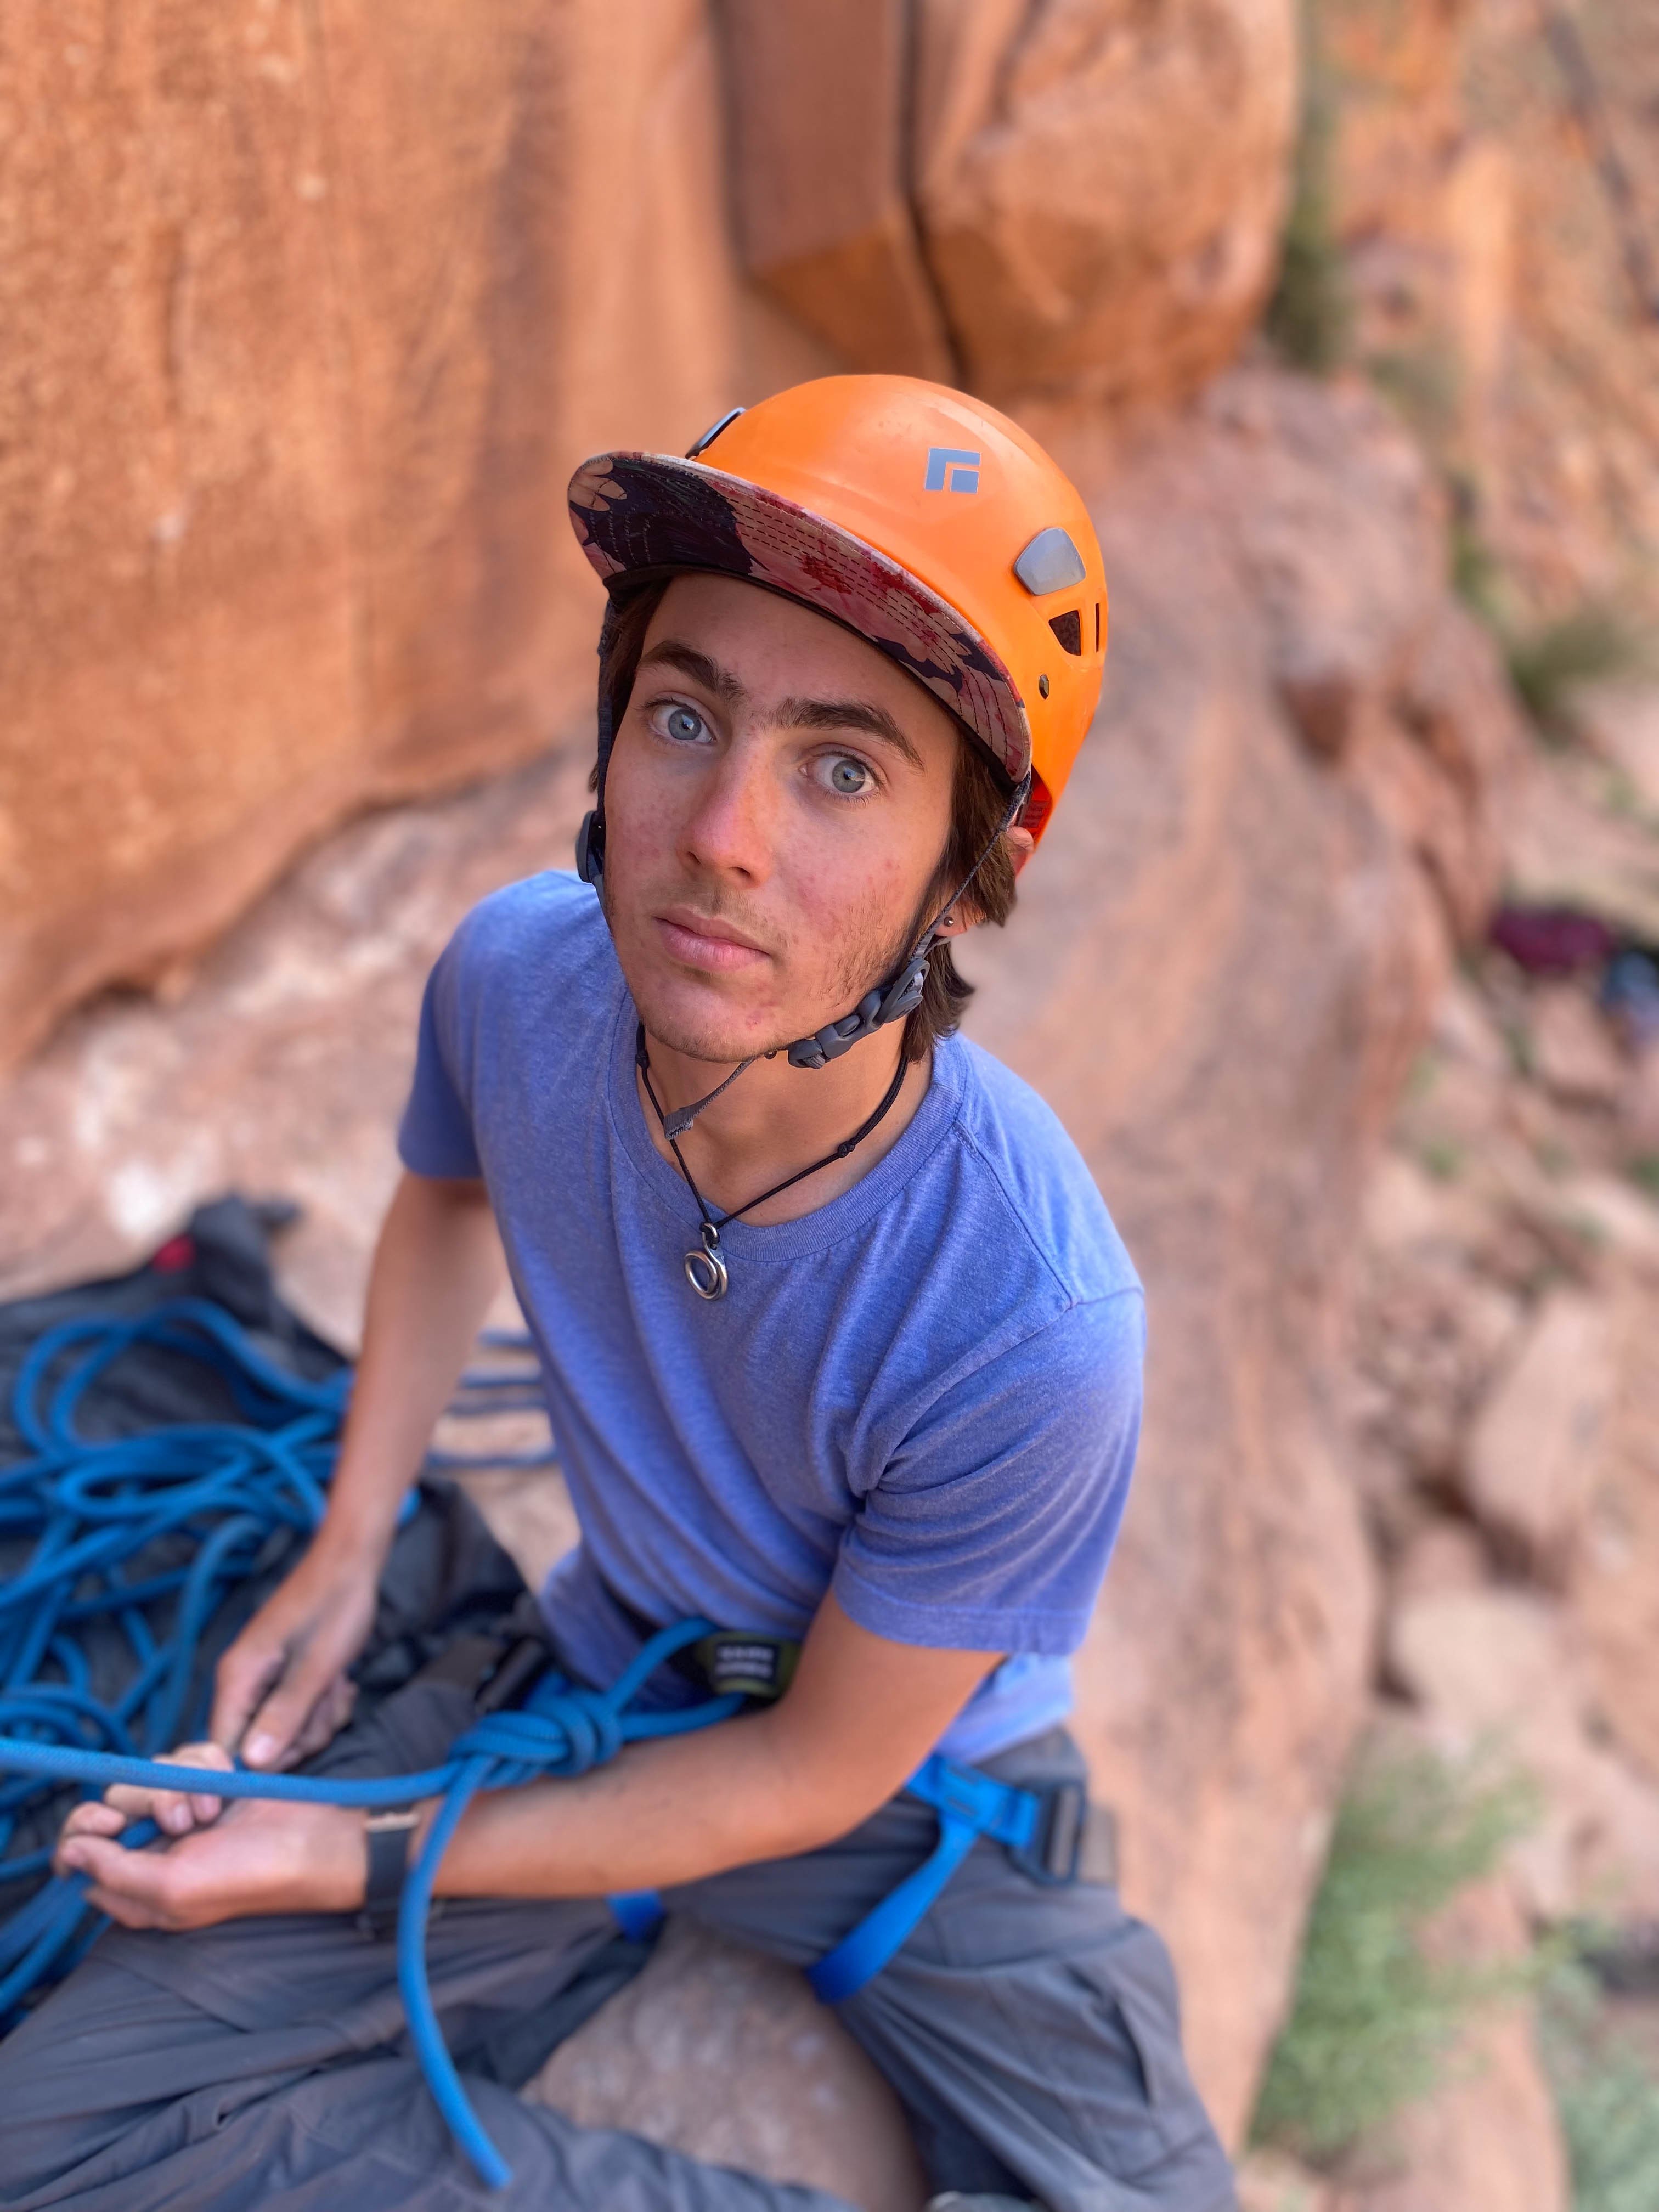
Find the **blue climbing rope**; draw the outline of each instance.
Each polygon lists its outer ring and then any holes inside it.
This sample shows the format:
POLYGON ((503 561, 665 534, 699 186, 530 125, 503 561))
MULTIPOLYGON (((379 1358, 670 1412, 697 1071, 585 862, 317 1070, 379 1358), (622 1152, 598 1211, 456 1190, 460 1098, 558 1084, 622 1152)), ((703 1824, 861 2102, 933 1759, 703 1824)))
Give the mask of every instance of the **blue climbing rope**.
MULTIPOLYGON (((310 1382, 268 1358, 221 1308, 181 1298, 133 1321, 73 1320, 44 1333, 23 1358, 9 1412, 25 1455, 0 1468, 0 1542, 21 1560, 0 1584, 0 1885, 46 1875, 53 1844, 11 1850, 20 1824, 68 1784, 91 1797, 115 1784, 200 1790, 204 1771, 157 1757, 202 1724, 186 1708, 204 1631, 228 1589, 257 1570, 274 1537, 307 1535, 320 1522, 349 1385, 349 1370, 310 1382), (173 1424, 115 1438, 90 1436, 76 1420, 100 1376, 138 1347, 205 1364, 226 1387, 237 1419, 173 1424), (83 1640, 97 1620, 116 1628, 125 1682, 99 1695, 83 1640)), ((444 1801, 406 1887, 398 1929, 398 1978, 416 2052, 446 2122, 485 2183, 501 2186, 511 2173, 472 2112, 441 2035, 425 1971, 425 1936, 434 1881, 444 1849, 474 1795, 548 1776, 574 1777, 612 1757, 628 1742, 714 1724, 742 1708, 736 1694, 665 1713, 629 1710, 650 1674, 676 1651, 713 1631, 700 1619, 659 1632, 607 1692, 548 1676, 522 1708, 487 1717, 460 1735, 443 1765, 419 1772, 359 1781, 240 1771, 213 1776, 214 1794, 375 1808, 436 1796, 444 1801)), ((107 1923, 88 1909, 84 1876, 50 1877, 0 1925, 0 2033, 27 2001, 67 1972, 107 1923)), ((538 1404, 533 1375, 469 1370, 457 1410, 491 1413, 538 1404)), ((159 1832, 147 1820, 125 1829, 123 1843, 143 1849, 159 1832)), ((491 1463, 542 1464, 549 1453, 480 1454, 491 1463)))
MULTIPOLYGON (((311 1382, 267 1358, 218 1306, 181 1298, 136 1320, 78 1319, 45 1331, 21 1360, 9 1409, 21 1455, 0 1467, 0 1542, 9 1569, 0 1581, 0 1732, 31 1745, 155 1756, 199 1729, 199 1714, 187 1710, 202 1637, 227 1590, 254 1571, 275 1540, 303 1538, 319 1522, 349 1385, 348 1370, 311 1382), (115 1438, 89 1434, 83 1424, 94 1386, 118 1362, 138 1347, 210 1369, 226 1392, 227 1419, 175 1424, 115 1438)), ((44 1873, 52 1844, 19 1848, 18 1832, 58 1787, 15 1772, 0 1786, 0 1890, 44 1873)), ((40 1929, 27 1982, 17 1967, 18 1914, 0 1926, 0 2030, 15 2008, 18 1991, 67 1966, 83 1914, 58 1916, 55 1948, 40 1929)))
MULTIPOLYGON (((156 1756, 202 1729, 204 1715, 187 1710, 207 1626, 232 1586, 272 1563, 272 1540, 303 1539, 320 1522, 349 1386, 349 1370, 310 1382, 266 1358, 222 1308, 180 1298, 133 1321, 70 1321, 41 1334, 18 1370, 9 1412, 24 1456, 0 1468, 0 1556, 22 1556, 0 1584, 0 1885, 37 1878, 40 1887, 0 1924, 0 2035, 31 1997, 68 1972, 107 1923, 88 1909, 84 1876, 47 1877, 53 1844, 13 1850, 17 1828, 69 1784, 90 1797, 117 1784, 193 1792, 204 1788, 204 1771, 156 1756), (137 1347, 206 1364, 223 1383, 237 1418, 157 1425, 138 1434, 100 1439, 76 1423, 99 1377, 137 1347), (125 1645, 120 1684, 94 1682, 87 1632, 100 1621, 125 1645)), ((426 1932, 437 1867, 469 1803, 478 1792, 586 1772, 634 1741, 699 1729, 733 1717, 746 1703, 741 1692, 666 1711, 631 1710, 651 1674, 681 1650, 717 1632, 696 1618, 659 1631, 609 1690, 595 1691, 550 1673, 520 1707, 482 1717, 457 1739, 442 1765, 417 1772, 362 1779, 213 1771, 213 1795, 381 1809, 434 1796, 442 1802, 404 1887, 397 1935, 399 1985, 418 2060, 451 2133, 487 2185, 503 2186, 511 2172, 472 2111, 442 2037, 426 1972, 426 1932)), ((822 2001, 839 2004, 864 1986, 904 1943, 979 1838, 1000 1842, 1036 1881, 1075 1879, 1076 1844, 1052 1866, 1048 1796, 1018 1789, 933 1754, 906 1786, 939 1816, 935 1850, 808 1973, 822 2001)), ((541 1405, 534 1370, 469 1370, 453 1411, 489 1414, 541 1405)), ((543 1465, 552 1455, 540 1449, 444 1455, 447 1464, 543 1465)), ((611 1900, 623 1929, 648 1929, 659 1911, 641 1893, 611 1900)), ((128 1848, 145 1848, 159 1833, 148 1820, 122 1832, 128 1848)), ((526 1339, 485 1339, 490 1350, 526 1351, 526 1339)))

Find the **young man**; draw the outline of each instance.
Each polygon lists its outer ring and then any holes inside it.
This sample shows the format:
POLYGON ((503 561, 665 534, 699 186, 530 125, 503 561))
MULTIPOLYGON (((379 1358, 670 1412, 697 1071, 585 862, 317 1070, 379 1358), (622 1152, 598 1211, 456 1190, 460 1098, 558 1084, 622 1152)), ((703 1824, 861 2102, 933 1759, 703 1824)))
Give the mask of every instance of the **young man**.
MULTIPOLYGON (((572 518, 611 599, 601 650, 599 757, 580 872, 516 884, 471 915, 433 975, 401 1141, 405 1172, 379 1243, 353 1407, 325 1523, 308 1554, 222 1662, 210 1762, 428 1765, 467 1718, 465 1686, 349 1726, 351 1682, 399 1506, 495 1285, 499 1239, 541 1358, 553 1429, 583 1535, 543 1594, 547 1637, 569 1676, 608 1684, 653 1628, 694 1614, 746 1634, 783 1692, 714 1729, 637 1745, 580 1779, 536 1783, 476 1801, 441 1863, 430 1962, 439 2010, 481 2115, 513 2165, 512 2205, 830 2208, 829 2198, 719 2170, 526 2106, 510 2094, 581 2012, 617 1934, 606 1893, 664 1892, 668 1906, 803 1966, 822 1960, 934 1850, 937 1815, 902 1787, 936 1750, 1058 1808, 1079 1796, 1066 1657, 1081 1641, 1121 1513, 1137 1437, 1144 1313, 1138 1283, 1081 1159, 1035 1096, 952 1032, 963 998, 948 941, 975 921, 1003 919, 1094 710, 1102 666, 1105 592, 1096 538, 1076 491, 1017 426, 957 393, 904 379, 836 378, 790 391, 720 424, 688 458, 602 455, 576 472, 572 518)), ((122 1927, 0 2051, 0 2201, 8 2205, 450 2207, 486 2200, 446 2137, 402 2035, 388 1947, 356 1932, 372 1851, 363 1814, 331 1807, 219 1801, 117 1793, 72 1817, 59 1852, 122 1927), (158 1814, 168 1847, 127 1853, 118 1831, 137 1812, 158 1814)), ((935 2189, 1070 2211, 1219 2212, 1233 2200, 1227 2167, 1183 2068, 1166 1954, 1105 1885, 981 1835, 919 1925, 839 2008, 903 2100, 935 2189)), ((698 1692, 667 1671, 653 1688, 668 1704, 698 1692)))

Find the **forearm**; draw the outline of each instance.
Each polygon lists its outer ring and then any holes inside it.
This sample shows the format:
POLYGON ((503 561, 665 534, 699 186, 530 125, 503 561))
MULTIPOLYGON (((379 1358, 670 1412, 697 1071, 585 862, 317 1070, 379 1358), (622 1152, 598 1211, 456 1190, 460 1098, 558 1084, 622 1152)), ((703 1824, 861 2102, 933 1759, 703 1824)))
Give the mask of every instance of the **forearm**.
POLYGON ((362 1346, 325 1523, 317 1541, 322 1549, 377 1564, 388 1545, 402 1498, 424 1458, 434 1425, 449 1401, 476 1334, 502 1278, 500 1244, 482 1184, 441 1182, 405 1175, 386 1215, 371 1272, 362 1346))
MULTIPOLYGON (((635 1745, 612 1763, 574 1781, 551 1781, 493 1793, 473 1801, 446 1854, 436 1880, 438 1895, 531 1898, 576 1897, 676 1887, 749 1863, 811 1850, 860 1823, 891 1792, 889 1778, 817 1772, 793 1745, 781 1708, 699 1733, 635 1745)), ((435 1808, 428 1808, 422 1822, 423 1837, 435 1808)))
MULTIPOLYGON (((743 1864, 809 1851, 850 1831, 887 1800, 924 1758, 998 1655, 898 1645, 855 1626, 831 1595, 818 1610, 787 1696, 763 1711, 690 1734, 637 1743, 587 1776, 504 1790, 477 1799, 464 1817, 438 1873, 439 1895, 528 1899, 588 1896, 678 1886, 743 1864)), ((200 1926, 251 1913, 354 1911, 364 1896, 364 1815, 337 1806, 241 1802, 216 1821, 159 1853, 125 1851, 116 1838, 131 1808, 100 1804, 77 1809, 62 1863, 94 1876, 92 1900, 130 1926, 200 1926)), ((422 1807, 422 1838, 438 1808, 422 1807)))

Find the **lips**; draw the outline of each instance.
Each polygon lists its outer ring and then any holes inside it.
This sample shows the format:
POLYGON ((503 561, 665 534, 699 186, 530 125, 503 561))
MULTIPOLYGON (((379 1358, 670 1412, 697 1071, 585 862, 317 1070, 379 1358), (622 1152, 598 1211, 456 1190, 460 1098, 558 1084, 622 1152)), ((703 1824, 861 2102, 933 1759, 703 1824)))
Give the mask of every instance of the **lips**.
POLYGON ((716 918, 702 915, 690 909, 676 908, 653 917, 654 924, 669 954, 678 963, 710 973, 730 973, 756 965, 771 956, 733 927, 716 918))

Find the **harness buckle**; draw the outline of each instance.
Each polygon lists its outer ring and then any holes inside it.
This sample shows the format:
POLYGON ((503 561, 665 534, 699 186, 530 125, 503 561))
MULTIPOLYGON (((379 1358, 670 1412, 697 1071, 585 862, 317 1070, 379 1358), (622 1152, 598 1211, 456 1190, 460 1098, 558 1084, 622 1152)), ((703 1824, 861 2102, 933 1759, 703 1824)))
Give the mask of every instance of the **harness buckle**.
POLYGON ((1010 1859, 1028 1878, 1042 1886, 1067 1886, 1078 1881, 1092 1809, 1084 1782, 1073 1779, 1057 1782, 1036 1793, 1039 1806, 1035 1831, 1029 1843, 1008 1846, 1010 1859))
POLYGON ((801 1649, 798 1639, 718 1630, 694 1645, 689 1656, 708 1692, 716 1697, 736 1693, 768 1703, 781 1697, 792 1681, 801 1649))

